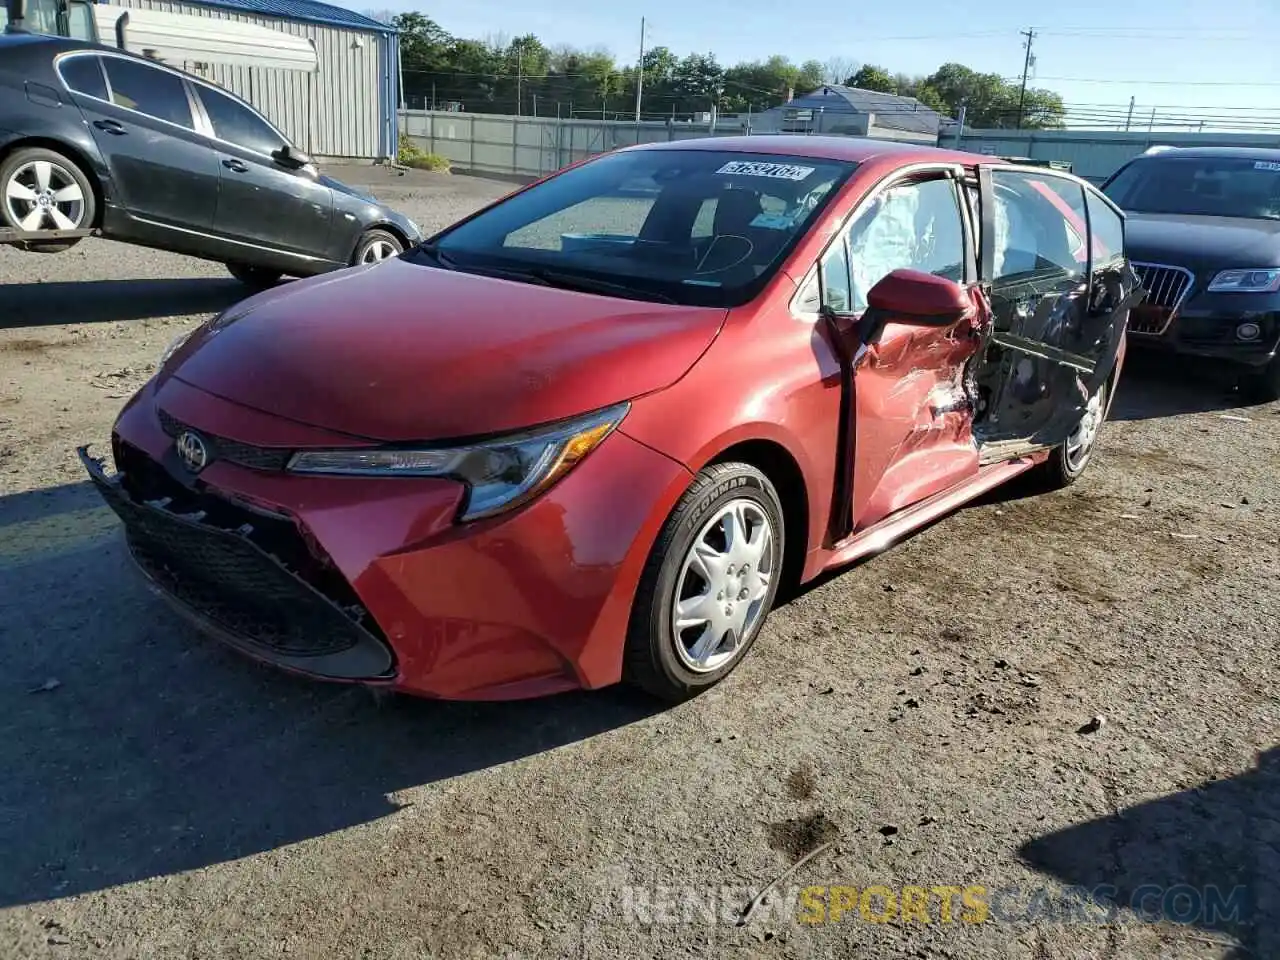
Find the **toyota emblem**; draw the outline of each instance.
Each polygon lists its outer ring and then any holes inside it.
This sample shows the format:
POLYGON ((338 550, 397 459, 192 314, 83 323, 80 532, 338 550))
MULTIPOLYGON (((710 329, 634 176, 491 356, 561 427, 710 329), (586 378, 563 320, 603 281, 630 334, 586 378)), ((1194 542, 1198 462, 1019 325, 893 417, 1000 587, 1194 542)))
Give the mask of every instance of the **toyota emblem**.
POLYGON ((193 473, 199 473, 208 463, 208 450, 202 438, 197 434, 191 431, 185 431, 178 436, 176 442, 176 451, 179 458, 185 467, 193 473))

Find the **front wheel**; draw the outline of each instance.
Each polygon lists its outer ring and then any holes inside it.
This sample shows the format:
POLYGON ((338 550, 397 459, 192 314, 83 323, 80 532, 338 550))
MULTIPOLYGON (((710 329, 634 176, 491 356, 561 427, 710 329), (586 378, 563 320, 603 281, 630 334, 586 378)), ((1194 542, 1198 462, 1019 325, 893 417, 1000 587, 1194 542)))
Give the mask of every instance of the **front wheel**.
POLYGON ((282 272, 266 268, 238 263, 228 263, 227 268, 233 277, 248 287, 255 290, 264 290, 278 283, 283 276, 282 272))
POLYGON ((1040 468, 1042 477, 1050 489, 1058 489, 1071 485, 1083 474, 1093 455, 1098 437, 1108 409, 1108 387, 1104 383, 1088 402, 1080 420, 1065 442, 1052 450, 1048 459, 1040 468))
POLYGON ((1248 399, 1257 402, 1269 402, 1280 399, 1280 355, 1276 355, 1262 370, 1251 371, 1242 379, 1241 386, 1248 399))
POLYGON ((357 245, 351 264, 356 265, 376 263, 399 255, 404 249, 404 244, 397 235, 385 230, 376 229, 365 232, 357 245))
POLYGON ((777 492, 767 476, 746 463, 721 463, 701 471, 669 517, 652 550, 637 591, 626 640, 624 679, 654 695, 672 701, 684 700, 719 682, 739 664, 760 632, 776 595, 784 553, 784 522, 777 492))

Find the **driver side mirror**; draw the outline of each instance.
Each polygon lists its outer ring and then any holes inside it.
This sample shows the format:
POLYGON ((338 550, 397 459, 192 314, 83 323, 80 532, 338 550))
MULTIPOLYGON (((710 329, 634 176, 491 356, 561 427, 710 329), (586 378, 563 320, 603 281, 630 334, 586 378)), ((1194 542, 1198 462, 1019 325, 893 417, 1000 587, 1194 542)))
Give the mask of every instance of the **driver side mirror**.
POLYGON ((943 277, 910 269, 898 269, 885 276, 871 288, 868 294, 869 310, 904 323, 932 326, 948 326, 964 318, 974 308, 966 291, 960 284, 943 277))
POLYGON ((290 145, 285 145, 272 155, 274 160, 282 166, 294 170, 301 169, 313 163, 312 158, 307 154, 290 145))

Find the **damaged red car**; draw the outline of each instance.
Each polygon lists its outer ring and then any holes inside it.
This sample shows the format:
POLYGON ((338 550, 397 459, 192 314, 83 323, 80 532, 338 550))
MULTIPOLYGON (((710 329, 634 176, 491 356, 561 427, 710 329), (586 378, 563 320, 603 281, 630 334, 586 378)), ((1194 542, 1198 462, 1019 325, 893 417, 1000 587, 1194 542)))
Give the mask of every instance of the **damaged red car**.
POLYGON ((1095 188, 1069 175, 951 151, 846 138, 752 136, 638 147, 598 157, 511 194, 397 258, 275 288, 233 307, 169 349, 153 379, 123 408, 110 439, 114 469, 82 447, 81 457, 102 494, 123 520, 129 552, 155 589, 203 629, 256 658, 312 676, 443 698, 518 698, 629 681, 663 698, 686 698, 726 677, 756 641, 781 584, 802 582, 868 554, 1017 475, 1036 470, 1048 486, 1072 483, 1086 468, 1120 374, 1127 313, 1140 292, 1124 254, 1124 215, 1095 188))

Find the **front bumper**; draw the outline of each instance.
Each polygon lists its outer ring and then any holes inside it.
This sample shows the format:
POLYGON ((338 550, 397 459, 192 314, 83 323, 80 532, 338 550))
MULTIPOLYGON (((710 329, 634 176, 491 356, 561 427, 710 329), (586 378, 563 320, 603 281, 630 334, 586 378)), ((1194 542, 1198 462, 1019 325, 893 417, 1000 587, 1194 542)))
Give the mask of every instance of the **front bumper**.
POLYGON ((1227 360, 1250 366, 1263 366, 1272 360, 1280 349, 1280 298, 1271 295, 1203 293, 1192 297, 1175 315, 1163 334, 1131 333, 1129 339, 1136 346, 1173 352, 1178 354, 1227 360), (1259 337, 1249 341, 1240 340, 1236 334, 1239 325, 1247 322, 1258 324, 1261 332, 1259 337))
POLYGON ((461 526, 452 522, 463 493, 460 484, 435 479, 298 476, 245 463, 244 446, 323 446, 313 428, 268 417, 170 379, 157 391, 150 385, 121 413, 112 440, 119 477, 111 478, 87 456, 85 467, 125 524, 131 551, 155 585, 211 633, 258 658, 320 678, 386 684, 409 693, 452 699, 510 699, 617 683, 632 597, 657 531, 690 478, 682 466, 617 431, 545 495, 509 514, 461 526), (196 477, 186 474, 175 458, 172 434, 175 422, 202 431, 215 451, 234 451, 235 457, 217 457, 196 477), (263 611, 252 589, 260 578, 277 598, 269 627, 291 639, 293 648, 262 632, 263 611), (181 544, 156 562, 139 547, 156 528, 181 544), (216 554, 216 561, 174 565, 187 552, 216 554))

